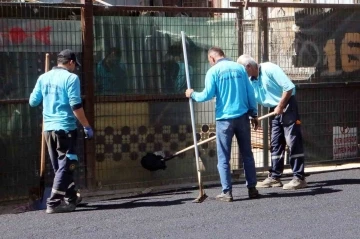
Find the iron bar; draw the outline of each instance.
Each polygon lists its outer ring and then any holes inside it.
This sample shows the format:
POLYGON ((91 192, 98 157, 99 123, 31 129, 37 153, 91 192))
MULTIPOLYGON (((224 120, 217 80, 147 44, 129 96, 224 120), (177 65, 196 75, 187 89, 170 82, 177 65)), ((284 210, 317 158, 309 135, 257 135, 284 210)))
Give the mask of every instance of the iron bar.
MULTIPOLYGON (((248 1, 247 7, 260 7, 258 8, 264 7, 268 7, 275 8, 279 7, 287 8, 285 7, 292 8, 327 8, 344 9, 349 8, 353 9, 356 8, 356 9, 360 8, 360 4, 336 4, 316 3, 295 3, 275 2, 252 2, 248 1)), ((232 7, 238 7, 240 8, 245 7, 245 2, 231 2, 230 5, 232 7)))
MULTIPOLYGON (((261 33, 263 34, 258 34, 263 37, 263 48, 261 53, 262 57, 262 62, 265 62, 269 60, 269 43, 268 22, 268 8, 263 6, 260 10, 260 14, 259 15, 261 20, 260 25, 261 33)), ((269 164, 269 120, 267 117, 262 123, 263 127, 263 159, 264 167, 267 167, 269 164)), ((266 107, 262 107, 262 115, 268 114, 270 110, 266 107)))
MULTIPOLYGON (((95 126, 94 99, 94 80, 93 78, 94 74, 93 63, 94 65, 93 51, 94 47, 93 26, 93 9, 92 0, 81 0, 84 6, 81 10, 81 24, 83 33, 82 37, 83 45, 83 70, 85 82, 85 88, 86 102, 84 108, 86 115, 90 125, 93 127, 95 126)), ((87 171, 86 173, 87 183, 87 188, 93 188, 95 185, 95 140, 86 140, 85 143, 85 159, 87 171)))
POLYGON ((179 7, 157 6, 98 6, 94 5, 94 12, 95 14, 106 13, 117 13, 123 11, 129 11, 150 12, 179 12, 177 13, 186 12, 196 12, 196 13, 200 12, 215 13, 237 13, 239 9, 233 8, 218 8, 196 7, 179 7))

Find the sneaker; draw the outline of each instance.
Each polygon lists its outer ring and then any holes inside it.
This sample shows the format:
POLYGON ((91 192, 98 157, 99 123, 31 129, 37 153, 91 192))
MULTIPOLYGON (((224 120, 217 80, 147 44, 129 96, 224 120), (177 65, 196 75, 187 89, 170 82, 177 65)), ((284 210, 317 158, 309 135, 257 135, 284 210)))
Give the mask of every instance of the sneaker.
POLYGON ((65 201, 61 201, 61 203, 57 206, 53 207, 47 206, 46 213, 50 214, 55 213, 60 213, 71 212, 75 210, 76 207, 77 206, 71 203, 66 203, 65 201))
POLYGON ((260 188, 264 188, 277 187, 282 187, 283 185, 280 179, 275 179, 271 177, 266 178, 264 181, 258 183, 256 186, 260 188))
POLYGON ((231 192, 224 193, 222 192, 221 194, 216 196, 216 200, 221 201, 227 202, 231 202, 233 201, 233 197, 231 192))
POLYGON ((259 193, 257 189, 254 187, 248 189, 248 194, 250 199, 258 198, 259 197, 259 193))
POLYGON ((285 190, 294 190, 304 188, 308 187, 307 186, 307 184, 305 180, 306 179, 302 180, 298 178, 293 178, 290 182, 284 185, 283 188, 285 190))

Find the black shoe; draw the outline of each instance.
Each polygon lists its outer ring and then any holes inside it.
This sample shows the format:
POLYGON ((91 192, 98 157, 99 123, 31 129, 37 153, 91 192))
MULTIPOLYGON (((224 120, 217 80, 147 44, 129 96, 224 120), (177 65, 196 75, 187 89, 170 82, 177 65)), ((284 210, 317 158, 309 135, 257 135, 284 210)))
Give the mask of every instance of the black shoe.
POLYGON ((250 199, 258 198, 259 197, 259 193, 257 189, 254 187, 250 188, 248 188, 248 194, 250 199))
POLYGON ((76 200, 75 197, 71 198, 71 201, 70 199, 69 201, 70 198, 65 198, 66 203, 71 203, 76 205, 76 206, 80 204, 82 202, 82 198, 79 190, 77 190, 76 195, 76 200))
POLYGON ((232 202, 233 200, 232 194, 231 192, 223 193, 222 191, 222 193, 216 196, 216 200, 221 201, 228 202, 232 202))

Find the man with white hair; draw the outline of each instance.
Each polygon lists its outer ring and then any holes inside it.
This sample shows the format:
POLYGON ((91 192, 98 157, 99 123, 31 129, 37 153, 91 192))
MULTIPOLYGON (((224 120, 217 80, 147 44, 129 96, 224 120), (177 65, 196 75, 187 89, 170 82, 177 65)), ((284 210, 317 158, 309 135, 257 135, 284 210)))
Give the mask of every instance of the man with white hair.
POLYGON ((304 167, 304 158, 303 143, 301 131, 301 123, 298 111, 298 106, 295 97, 295 86, 278 65, 268 62, 258 64, 250 55, 242 55, 238 58, 237 62, 245 67, 255 94, 256 101, 265 107, 270 107, 270 112, 274 112, 277 114, 270 118, 271 144, 271 168, 269 171, 269 176, 264 181, 257 184, 257 187, 282 187, 286 190, 291 190, 304 188, 308 185, 305 180, 304 167), (290 163, 293 173, 293 179, 288 183, 283 185, 280 179, 284 169, 284 156, 286 143, 290 150, 290 163))

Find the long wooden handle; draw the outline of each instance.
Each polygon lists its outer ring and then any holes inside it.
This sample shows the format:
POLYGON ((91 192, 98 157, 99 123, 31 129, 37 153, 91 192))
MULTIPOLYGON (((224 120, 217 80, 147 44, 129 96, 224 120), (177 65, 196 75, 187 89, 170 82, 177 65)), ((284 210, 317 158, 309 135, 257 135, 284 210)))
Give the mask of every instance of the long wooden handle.
POLYGON ((269 113, 265 115, 258 118, 259 121, 270 117, 276 115, 276 113, 274 112, 270 112, 272 113, 269 113))
MULTIPOLYGON (((180 151, 179 151, 172 155, 172 157, 174 157, 182 153, 194 148, 196 146, 192 145, 188 147, 180 151)), ((197 146, 199 146, 208 142, 216 139, 216 136, 214 136, 197 143, 197 146)), ((269 113, 265 115, 258 118, 258 120, 262 120, 270 117, 275 115, 275 112, 270 112, 272 113, 269 113)))
MULTIPOLYGON (((42 121, 42 134, 41 132, 42 137, 41 142, 41 150, 40 167, 40 178, 42 179, 44 178, 45 170, 45 155, 46 147, 44 133, 44 121, 42 121)), ((50 63, 50 57, 49 53, 46 53, 45 60, 45 72, 47 72, 49 71, 50 63)))

